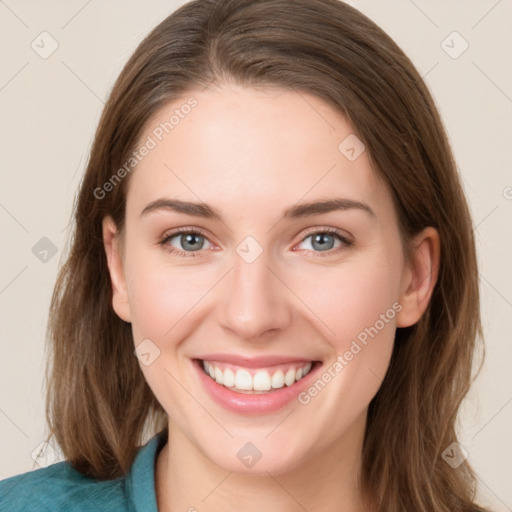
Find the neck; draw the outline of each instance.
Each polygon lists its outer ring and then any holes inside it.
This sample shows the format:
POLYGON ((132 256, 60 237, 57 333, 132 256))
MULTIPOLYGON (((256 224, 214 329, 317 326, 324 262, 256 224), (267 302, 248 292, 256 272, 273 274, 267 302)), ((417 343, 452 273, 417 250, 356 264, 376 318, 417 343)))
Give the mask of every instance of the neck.
POLYGON ((312 512, 363 512, 364 508, 358 482, 361 464, 362 446, 366 416, 366 410, 335 443, 322 452, 316 454, 294 467, 278 474, 250 475, 227 471, 215 464, 200 451, 181 430, 170 425, 168 441, 158 456, 156 471, 156 492, 159 512, 191 511, 218 512, 241 510, 248 512, 259 512, 263 510, 278 510, 284 512, 295 512, 301 510, 312 512))

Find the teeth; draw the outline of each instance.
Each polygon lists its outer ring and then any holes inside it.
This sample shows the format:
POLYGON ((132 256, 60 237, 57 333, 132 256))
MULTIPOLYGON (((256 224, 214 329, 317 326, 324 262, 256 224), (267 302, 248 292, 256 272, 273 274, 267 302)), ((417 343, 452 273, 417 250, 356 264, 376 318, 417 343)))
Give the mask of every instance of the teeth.
POLYGON ((271 382, 271 387, 274 388, 279 388, 283 387, 285 382, 285 378, 284 374, 282 370, 278 370, 272 377, 271 382))
POLYGON ((239 369, 235 371, 229 368, 222 370, 216 363, 204 361, 202 362, 205 373, 218 383, 226 387, 231 388, 236 391, 247 392, 262 392, 281 388, 285 385, 290 386, 307 375, 311 369, 313 363, 309 362, 299 367, 295 365, 290 367, 285 373, 280 368, 271 375, 268 371, 263 369, 257 370, 253 377, 249 371, 243 369, 239 369))
POLYGON ((271 378, 267 371, 258 371, 255 375, 253 379, 253 389, 261 391, 270 390, 272 386, 271 383, 271 378))
POLYGON ((296 371, 293 369, 289 369, 291 370, 288 370, 285 376, 285 382, 287 386, 291 386, 296 380, 296 371))
POLYGON ((236 381, 234 372, 230 369, 228 367, 223 373, 223 385, 227 387, 234 387, 236 381))
MULTIPOLYGON (((253 382, 250 373, 244 370, 238 370, 235 375, 235 382, 234 386, 238 389, 245 390, 249 390, 253 389, 253 382)), ((220 382, 222 384, 224 383, 220 382)))

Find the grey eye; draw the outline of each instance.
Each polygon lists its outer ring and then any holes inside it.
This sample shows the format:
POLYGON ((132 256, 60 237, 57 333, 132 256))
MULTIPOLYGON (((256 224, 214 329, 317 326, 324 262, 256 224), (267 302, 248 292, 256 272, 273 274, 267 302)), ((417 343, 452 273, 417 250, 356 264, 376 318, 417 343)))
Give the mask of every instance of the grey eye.
POLYGON ((197 233, 189 232, 191 233, 179 233, 172 236, 169 240, 169 244, 179 250, 188 251, 186 252, 192 251, 192 252, 200 250, 204 248, 204 245, 207 240, 205 237, 197 233), (176 239, 178 242, 174 243, 176 239))
MULTIPOLYGON (((306 242, 311 239, 311 241, 309 244, 310 247, 303 247, 304 249, 318 251, 326 251, 335 248, 334 244, 337 238, 339 240, 338 236, 334 234, 326 232, 318 232, 310 235, 305 238, 300 244, 308 243, 306 242)), ((342 243, 340 241, 338 246, 342 243)))

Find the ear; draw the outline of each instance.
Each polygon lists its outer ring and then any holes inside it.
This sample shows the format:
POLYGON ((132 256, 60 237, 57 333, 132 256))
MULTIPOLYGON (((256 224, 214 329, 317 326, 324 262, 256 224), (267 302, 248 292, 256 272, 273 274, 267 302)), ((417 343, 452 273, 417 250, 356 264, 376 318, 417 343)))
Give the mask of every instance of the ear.
POLYGON ((103 219, 102 225, 103 233, 103 239, 112 286, 113 297, 112 302, 113 309, 120 318, 127 322, 131 321, 130 309, 127 290, 125 274, 123 266, 122 253, 122 242, 116 226, 112 218, 108 216, 103 219))
POLYGON ((440 244, 439 235, 436 229, 432 227, 426 228, 413 239, 411 244, 409 261, 407 261, 402 280, 401 294, 399 303, 403 306, 397 316, 397 327, 407 327, 417 323, 427 308, 438 277, 440 257, 440 244))

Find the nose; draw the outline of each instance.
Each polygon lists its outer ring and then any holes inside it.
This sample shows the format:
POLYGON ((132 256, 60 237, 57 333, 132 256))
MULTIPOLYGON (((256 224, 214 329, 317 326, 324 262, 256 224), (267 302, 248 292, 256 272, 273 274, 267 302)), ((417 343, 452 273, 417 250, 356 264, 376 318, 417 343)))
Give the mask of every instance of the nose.
POLYGON ((290 299, 290 293, 277 274, 269 265, 265 250, 255 261, 248 263, 241 257, 235 254, 234 267, 229 274, 221 314, 221 324, 223 328, 244 339, 253 341, 264 340, 287 328, 292 318, 290 299))

